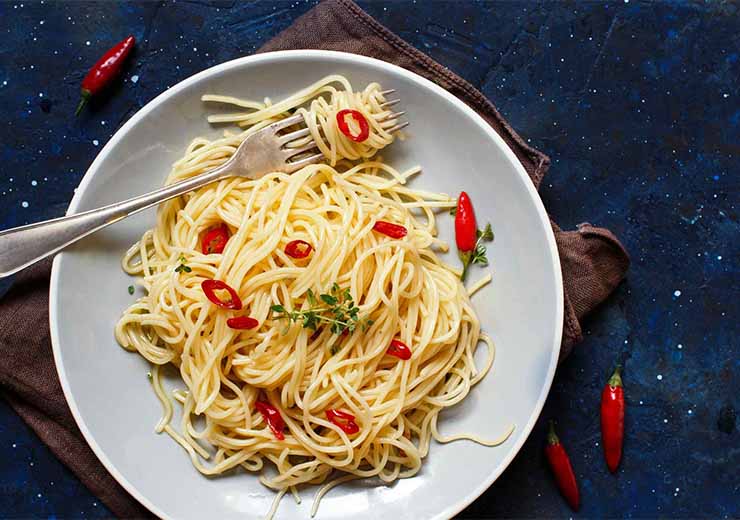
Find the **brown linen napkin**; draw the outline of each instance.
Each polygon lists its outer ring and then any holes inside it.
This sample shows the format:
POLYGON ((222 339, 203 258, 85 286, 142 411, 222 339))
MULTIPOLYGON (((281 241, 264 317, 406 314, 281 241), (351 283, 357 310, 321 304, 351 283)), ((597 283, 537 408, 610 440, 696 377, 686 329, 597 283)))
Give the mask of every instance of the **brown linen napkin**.
MULTIPOLYGON (((64 399, 52 357, 48 324, 48 292, 50 261, 36 265, 19 274, 13 286, 0 303, 0 385, 4 396, 18 413, 50 448, 111 511, 121 518, 151 517, 150 513, 126 492, 106 471, 82 437, 64 399)), ((381 25, 349 0, 327 0, 301 17, 289 28, 261 48, 259 52, 305 48, 338 50, 371 56, 402 66, 439 84, 478 111, 507 142, 524 166, 535 186, 539 185, 549 166, 549 158, 526 144, 507 123, 488 100, 471 85, 408 44, 381 25)), ((566 309, 561 358, 565 357, 573 345, 582 338, 580 320, 606 298, 623 278, 629 265, 627 253, 613 234, 607 230, 582 223, 576 231, 563 231, 553 222, 563 273, 566 309)))

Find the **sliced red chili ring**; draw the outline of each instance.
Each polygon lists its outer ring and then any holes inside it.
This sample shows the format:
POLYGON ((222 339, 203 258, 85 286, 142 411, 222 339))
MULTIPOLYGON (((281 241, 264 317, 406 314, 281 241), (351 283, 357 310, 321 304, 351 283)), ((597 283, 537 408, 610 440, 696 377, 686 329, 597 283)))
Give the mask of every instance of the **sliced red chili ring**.
POLYGON ((202 289, 208 299, 217 306, 227 309, 236 310, 240 310, 242 307, 242 302, 236 291, 224 282, 219 280, 208 279, 210 280, 204 280, 201 284, 202 289), (219 290, 224 290, 229 293, 230 299, 226 300, 221 299, 216 293, 219 290))
POLYGON ((408 346, 404 343, 397 339, 393 339, 386 353, 393 356, 397 357, 402 360, 406 360, 411 359, 412 353, 408 346))
POLYGON ((338 112, 336 116, 337 124, 340 131, 347 137, 353 141, 358 142, 362 142, 369 138, 369 123, 363 114, 356 110, 345 109, 338 112), (359 127, 359 131, 357 134, 353 134, 347 121, 347 117, 351 117, 356 122, 359 127))
POLYGON ((356 416, 343 411, 335 409, 330 409, 326 411, 327 419, 348 434, 354 434, 359 432, 359 427, 354 420, 356 416))
POLYGON ((374 230, 387 236, 398 239, 406 236, 408 232, 406 228, 403 226, 384 221, 377 221, 373 227, 374 230))
POLYGON ((260 412, 263 418, 278 440, 284 440, 283 430, 285 427, 284 421, 277 408, 266 402, 262 401, 257 401, 255 404, 256 409, 260 412))
POLYGON ((301 240, 293 240, 287 244, 284 251, 287 255, 293 258, 299 259, 306 258, 311 252, 314 248, 308 242, 301 240))
POLYGON ((204 236, 202 242, 202 253, 205 254, 222 253, 226 244, 230 237, 229 230, 225 223, 220 226, 209 230, 204 236))
POLYGON ((236 329, 252 329, 258 327, 259 323, 256 319, 249 316, 240 316, 227 319, 227 324, 229 328, 236 329))

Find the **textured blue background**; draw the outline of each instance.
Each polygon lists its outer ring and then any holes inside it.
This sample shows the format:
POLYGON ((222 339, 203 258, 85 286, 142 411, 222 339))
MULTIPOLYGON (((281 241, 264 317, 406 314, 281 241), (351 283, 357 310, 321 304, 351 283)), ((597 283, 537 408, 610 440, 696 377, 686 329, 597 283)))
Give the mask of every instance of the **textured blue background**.
MULTIPOLYGON (((740 11, 732 3, 643 3, 623 0, 608 3, 460 2, 360 2, 363 7, 394 31, 483 90, 522 135, 554 159, 541 192, 548 209, 565 229, 585 220, 613 229, 634 256, 628 279, 585 325, 586 339, 559 370, 541 421, 518 457, 492 488, 462 514, 464 518, 570 516, 545 470, 542 451, 546 418, 556 417, 582 487, 582 517, 740 517, 740 447, 735 417, 740 389, 739 367, 738 198, 740 179, 740 95, 737 88, 740 71, 740 11), (617 476, 607 473, 601 452, 598 406, 601 387, 616 360, 624 361, 628 410, 624 461, 617 476)), ((169 3, 4 2, 0 4, 0 223, 1 229, 61 215, 88 165, 117 128, 148 101, 169 86, 209 66, 250 53, 312 6, 315 2, 207 2, 194 0, 169 3), (82 76, 102 52, 131 32, 140 42, 122 82, 80 118, 72 117, 82 76)), ((0 399, 0 517, 104 517, 110 514, 51 454, 0 399)))

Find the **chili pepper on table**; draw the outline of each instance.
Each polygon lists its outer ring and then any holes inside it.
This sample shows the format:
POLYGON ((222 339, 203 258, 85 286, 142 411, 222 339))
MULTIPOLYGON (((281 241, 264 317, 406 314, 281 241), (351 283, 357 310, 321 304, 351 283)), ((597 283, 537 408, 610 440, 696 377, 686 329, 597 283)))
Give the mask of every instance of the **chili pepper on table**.
POLYGON ((218 254, 222 253, 230 237, 228 226, 225 224, 211 229, 207 231, 203 238, 201 248, 203 254, 218 254))
POLYGON ((554 421, 551 420, 549 426, 549 432, 547 436, 547 441, 545 449, 545 454, 558 486, 559 490, 570 506, 575 511, 579 510, 580 502, 579 491, 575 476, 568 455, 555 432, 554 425, 554 421))
POLYGON ((458 202, 455 214, 455 237, 459 256, 463 263, 463 270, 460 278, 464 281, 470 265, 476 263, 483 265, 487 265, 486 248, 482 242, 493 240, 493 233, 489 223, 482 232, 478 229, 474 210, 470 199, 467 193, 463 191, 458 198, 458 202))
POLYGON ((368 139, 369 135, 369 123, 363 114, 356 110, 344 109, 346 110, 340 110, 336 115, 336 119, 338 127, 341 133, 353 141, 358 142, 362 142, 368 139), (352 131, 347 120, 349 118, 354 120, 358 128, 356 132, 352 131))
POLYGON ((202 289, 209 301, 222 308, 233 310, 240 310, 242 307, 242 302, 236 291, 224 282, 220 280, 207 279, 203 281, 201 284, 202 289), (219 297, 215 292, 223 290, 227 291, 229 295, 229 299, 225 300, 219 297))
POLYGON ((617 470, 622 454, 625 407, 623 385, 621 377, 621 366, 617 366, 604 388, 602 392, 601 407, 601 424, 603 449, 608 468, 613 473, 617 470))
POLYGON ((333 409, 326 410, 327 419, 348 434, 354 434, 359 432, 359 427, 354 420, 355 416, 341 410, 333 409))
POLYGON ((132 50, 135 45, 135 40, 134 36, 129 36, 110 49, 98 60, 85 77, 82 82, 81 99, 74 115, 78 115, 91 97, 97 94, 107 86, 116 77, 117 77, 122 69, 123 63, 132 50))
POLYGON ((284 440, 283 430, 285 427, 285 423, 277 408, 264 401, 257 401, 255 404, 256 409, 258 410, 276 438, 279 440, 284 440))
POLYGON ((311 252, 313 248, 308 242, 301 240, 293 240, 286 245, 284 252, 289 256, 293 258, 299 259, 306 258, 311 252))
POLYGON ((373 225, 373 230, 390 237, 398 239, 402 238, 407 235, 407 229, 403 226, 384 221, 378 221, 373 225))

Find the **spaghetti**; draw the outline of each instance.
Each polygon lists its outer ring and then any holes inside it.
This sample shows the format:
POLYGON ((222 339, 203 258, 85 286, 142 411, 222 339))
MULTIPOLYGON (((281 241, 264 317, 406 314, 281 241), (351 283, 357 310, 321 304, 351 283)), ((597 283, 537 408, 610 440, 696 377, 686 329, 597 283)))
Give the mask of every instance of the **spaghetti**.
POLYGON ((204 96, 205 101, 226 103, 246 110, 208 118, 212 123, 236 123, 245 130, 214 140, 195 138, 166 181, 170 184, 225 163, 246 135, 295 111, 302 114, 328 164, 308 166, 291 175, 275 172, 256 180, 237 178, 224 180, 160 205, 155 226, 123 256, 123 270, 138 277, 147 294, 126 310, 114 330, 120 346, 140 354, 153 364, 152 384, 163 406, 163 418, 157 426, 182 445, 199 471, 212 476, 238 466, 260 474, 260 482, 282 494, 304 484, 323 484, 315 502, 333 486, 354 478, 378 477, 385 483, 417 474, 433 437, 442 443, 465 438, 491 446, 503 443, 511 432, 492 442, 465 435, 444 438, 436 431, 439 412, 461 401, 492 366, 495 352, 491 340, 483 334, 467 293, 454 271, 441 262, 434 251, 447 248, 436 236, 435 210, 456 205, 449 196, 410 189, 406 181, 420 169, 400 172, 372 156, 393 141, 380 87, 374 83, 356 94, 345 77, 331 76, 278 103, 256 103, 223 96, 204 96), (347 139, 338 130, 334 115, 344 109, 359 111, 369 122, 369 135, 363 143, 347 139), (169 395, 162 385, 159 367, 168 364, 176 366, 186 388, 169 395), (205 295, 204 282, 217 279, 236 294, 205 295), (484 369, 475 368, 474 354, 481 339, 489 349, 484 369), (247 315, 257 322, 254 328, 232 328, 229 320, 247 315), (405 228, 403 234, 380 233, 379 221, 405 228), (179 430, 171 424, 174 400, 183 407, 179 430), (407 349, 401 357, 388 350, 393 341, 407 349), (286 254, 291 243, 302 245, 301 254, 286 254), (218 305, 219 297, 233 304, 236 297, 241 305, 218 305))

